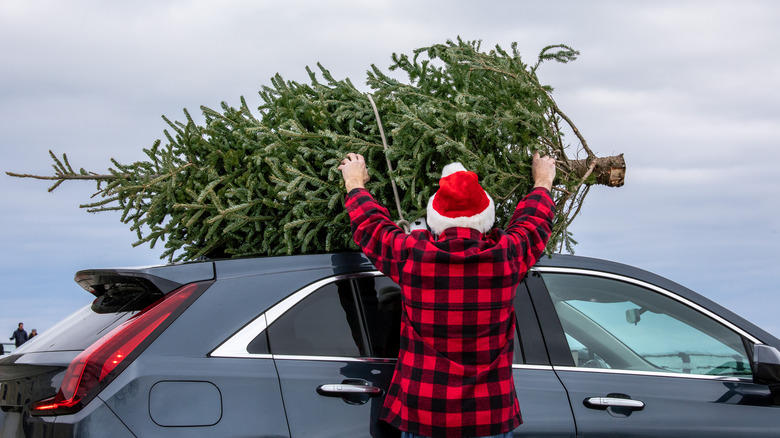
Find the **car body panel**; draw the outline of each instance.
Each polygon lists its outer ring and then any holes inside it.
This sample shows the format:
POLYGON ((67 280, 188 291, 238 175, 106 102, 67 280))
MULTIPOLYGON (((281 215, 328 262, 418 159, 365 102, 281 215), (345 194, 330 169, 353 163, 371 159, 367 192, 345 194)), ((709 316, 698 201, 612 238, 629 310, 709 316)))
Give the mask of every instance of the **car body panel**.
POLYGON ((547 367, 524 365, 514 365, 513 370, 513 377, 523 422, 516 430, 517 434, 524 436, 543 437, 576 437, 576 429, 573 415, 569 405, 566 390, 551 367, 547 367))
POLYGON ((241 437, 252 431, 253 436, 275 437, 289 436, 276 370, 272 361, 225 360, 205 357, 193 358, 170 356, 166 357, 140 357, 100 394, 103 400, 131 430, 146 436, 187 437, 241 437), (212 385, 217 390, 207 392, 210 398, 206 400, 185 398, 186 393, 180 394, 177 407, 164 407, 152 402, 151 397, 160 384, 169 382, 212 385), (190 409, 207 413, 208 418, 176 426, 160 424, 155 419, 181 417, 192 418, 185 412, 190 409), (219 404, 221 415, 214 423, 215 402, 219 404), (162 408, 165 410, 153 412, 153 408, 162 408))
POLYGON ((317 391, 320 386, 329 384, 338 385, 365 385, 377 388, 388 388, 395 364, 389 361, 333 360, 310 360, 290 357, 276 360, 289 423, 291 437, 317 436, 323 437, 370 436, 377 438, 398 437, 398 431, 377 420, 383 399, 383 392, 373 396, 366 394, 345 393, 341 396, 324 394, 317 391))
POLYGON ((556 372, 567 389, 576 421, 579 437, 645 436, 706 437, 730 438, 737 437, 777 437, 780 432, 780 407, 771 405, 771 396, 766 386, 732 380, 701 379, 672 376, 658 376, 626 374, 556 367, 556 372), (645 406, 640 409, 613 407, 590 407, 586 401, 591 397, 619 397, 642 402, 645 406))

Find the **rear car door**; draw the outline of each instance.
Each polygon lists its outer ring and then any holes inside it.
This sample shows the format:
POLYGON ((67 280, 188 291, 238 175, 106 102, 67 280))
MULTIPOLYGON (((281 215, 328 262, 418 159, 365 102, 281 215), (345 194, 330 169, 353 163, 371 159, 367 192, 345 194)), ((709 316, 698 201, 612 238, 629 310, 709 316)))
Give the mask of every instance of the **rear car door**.
POLYGON ((370 272, 327 278, 301 289, 265 313, 269 348, 278 371, 291 437, 311 436, 328 437, 364 436, 383 437, 398 436, 398 432, 384 422, 378 421, 378 415, 385 391, 391 379, 397 356, 400 328, 400 289, 395 283, 377 273, 370 272))
POLYGON ((780 432, 780 407, 773 404, 768 386, 754 383, 751 367, 752 346, 760 341, 720 316, 672 291, 632 278, 595 271, 541 266, 529 279, 529 286, 543 329, 555 371, 568 392, 579 437, 630 436, 719 437, 776 437, 780 432))

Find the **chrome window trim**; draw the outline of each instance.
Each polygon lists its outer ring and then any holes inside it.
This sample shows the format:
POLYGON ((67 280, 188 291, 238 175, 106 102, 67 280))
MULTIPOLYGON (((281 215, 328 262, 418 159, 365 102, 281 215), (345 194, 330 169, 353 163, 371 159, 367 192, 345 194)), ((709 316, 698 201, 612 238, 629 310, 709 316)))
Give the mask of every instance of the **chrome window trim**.
POLYGON ((588 372, 610 374, 618 374, 657 377, 674 378, 683 378, 701 380, 723 381, 734 382, 753 382, 752 377, 722 376, 717 376, 693 374, 689 374, 666 372, 637 371, 618 369, 588 368, 581 367, 559 366, 552 367, 555 371, 584 372, 588 372))
POLYGON ((250 342, 266 329, 268 325, 265 312, 263 313, 241 329, 236 333, 225 341, 208 356, 213 357, 251 358, 270 358, 271 354, 253 354, 248 352, 247 348, 250 342))
POLYGON ((324 356, 294 355, 268 355, 277 360, 309 361, 340 362, 379 363, 394 363, 398 360, 394 358, 379 358, 357 357, 324 356))
MULTIPOLYGON (((221 344, 208 356, 211 357, 238 358, 300 358, 304 357, 308 358, 311 356, 287 356, 267 354, 252 354, 247 351, 248 344, 270 326, 275 321, 294 306, 315 291, 326 285, 346 279, 382 276, 380 271, 369 271, 336 275, 322 279, 305 286, 289 295, 260 315, 221 344)), ((345 359, 355 359, 353 358, 338 358, 338 360, 345 359)), ((334 360, 330 357, 323 360, 334 360)))
POLYGON ((513 369, 536 370, 549 371, 553 371, 553 367, 549 365, 541 365, 525 364, 521 364, 513 363, 512 368, 513 369))
POLYGON ((643 287, 664 295, 706 315, 739 334, 750 341, 755 344, 764 344, 759 339, 717 314, 673 292, 655 285, 630 277, 600 271, 576 268, 554 267, 536 267, 531 270, 543 273, 557 273, 576 274, 601 277, 621 281, 643 287))

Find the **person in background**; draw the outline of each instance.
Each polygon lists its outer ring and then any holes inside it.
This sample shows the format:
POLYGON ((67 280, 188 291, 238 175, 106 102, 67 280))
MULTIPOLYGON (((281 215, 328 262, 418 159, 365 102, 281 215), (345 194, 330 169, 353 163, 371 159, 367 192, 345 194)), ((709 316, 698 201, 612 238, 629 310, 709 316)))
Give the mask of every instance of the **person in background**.
POLYGON ((14 331, 12 335, 9 339, 15 341, 15 346, 18 348, 28 340, 28 335, 24 328, 23 324, 21 321, 18 326, 17 330, 14 331))
POLYGON ((34 337, 38 334, 36 329, 34 328, 33 328, 30 333, 28 339, 28 341, 34 337))

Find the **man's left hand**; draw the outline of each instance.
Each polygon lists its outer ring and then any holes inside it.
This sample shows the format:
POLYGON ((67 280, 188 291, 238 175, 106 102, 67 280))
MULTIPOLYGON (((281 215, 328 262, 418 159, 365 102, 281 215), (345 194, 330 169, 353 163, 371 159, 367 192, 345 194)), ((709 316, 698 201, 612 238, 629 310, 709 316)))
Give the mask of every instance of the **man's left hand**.
POLYGON ((365 188, 365 183, 369 182, 369 176, 363 155, 352 153, 348 153, 346 157, 338 168, 342 173, 346 188, 347 193, 356 188, 365 188))

